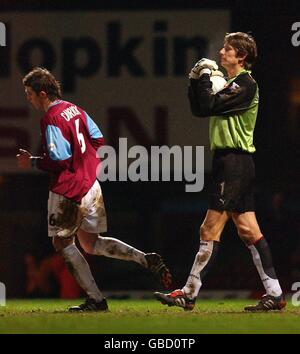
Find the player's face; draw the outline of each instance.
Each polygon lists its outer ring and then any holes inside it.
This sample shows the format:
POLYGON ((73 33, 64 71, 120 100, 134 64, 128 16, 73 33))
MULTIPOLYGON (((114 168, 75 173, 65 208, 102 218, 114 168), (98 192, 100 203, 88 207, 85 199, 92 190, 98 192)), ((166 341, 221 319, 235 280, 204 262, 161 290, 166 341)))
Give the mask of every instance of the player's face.
POLYGON ((236 67, 239 63, 240 65, 241 58, 237 57, 237 53, 235 49, 230 45, 226 42, 225 42, 223 47, 220 51, 219 53, 220 55, 220 62, 221 66, 228 70, 229 69, 236 67))
POLYGON ((26 86, 25 89, 25 94, 27 99, 34 108, 39 110, 42 109, 42 98, 30 87, 26 86))

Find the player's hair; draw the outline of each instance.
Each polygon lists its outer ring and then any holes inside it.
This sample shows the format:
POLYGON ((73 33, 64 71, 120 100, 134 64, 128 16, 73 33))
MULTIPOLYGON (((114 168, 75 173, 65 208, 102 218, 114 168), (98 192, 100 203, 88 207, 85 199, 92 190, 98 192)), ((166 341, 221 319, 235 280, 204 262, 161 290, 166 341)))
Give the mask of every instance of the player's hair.
POLYGON ((249 34, 242 32, 236 32, 232 33, 228 33, 225 35, 224 42, 226 42, 236 50, 238 56, 242 56, 246 55, 245 59, 244 60, 244 65, 246 69, 250 69, 253 65, 255 62, 257 58, 257 48, 256 43, 253 37, 249 34))
POLYGON ((23 79, 23 85, 26 86, 31 87, 34 92, 38 94, 43 90, 46 94, 50 101, 54 101, 54 100, 62 97, 60 84, 55 78, 46 68, 36 67, 26 75, 23 79))

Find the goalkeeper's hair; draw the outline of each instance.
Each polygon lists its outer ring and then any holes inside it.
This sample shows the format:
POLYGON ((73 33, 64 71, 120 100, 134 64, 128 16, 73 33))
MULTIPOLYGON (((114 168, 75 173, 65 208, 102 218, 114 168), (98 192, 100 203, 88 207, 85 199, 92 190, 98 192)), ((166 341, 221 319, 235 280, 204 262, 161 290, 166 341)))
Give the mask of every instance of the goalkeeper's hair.
POLYGON ((224 42, 226 42, 236 50, 237 54, 237 56, 242 56, 246 55, 244 62, 245 69, 251 69, 257 58, 257 48, 256 43, 252 35, 242 32, 235 32, 231 33, 228 33, 225 35, 224 42))
POLYGON ((40 67, 36 67, 26 75, 23 79, 23 85, 26 86, 31 87, 34 92, 38 95, 43 90, 46 94, 50 101, 54 101, 54 100, 62 97, 60 84, 55 78, 47 69, 40 67))

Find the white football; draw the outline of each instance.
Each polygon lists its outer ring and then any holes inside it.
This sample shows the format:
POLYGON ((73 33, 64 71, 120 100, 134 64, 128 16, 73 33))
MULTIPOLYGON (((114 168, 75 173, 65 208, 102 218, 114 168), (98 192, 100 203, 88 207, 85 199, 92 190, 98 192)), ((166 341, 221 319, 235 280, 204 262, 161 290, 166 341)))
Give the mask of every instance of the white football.
POLYGON ((225 88, 225 86, 227 82, 226 81, 223 77, 215 75, 210 77, 210 81, 212 82, 212 90, 214 94, 215 94, 225 88))

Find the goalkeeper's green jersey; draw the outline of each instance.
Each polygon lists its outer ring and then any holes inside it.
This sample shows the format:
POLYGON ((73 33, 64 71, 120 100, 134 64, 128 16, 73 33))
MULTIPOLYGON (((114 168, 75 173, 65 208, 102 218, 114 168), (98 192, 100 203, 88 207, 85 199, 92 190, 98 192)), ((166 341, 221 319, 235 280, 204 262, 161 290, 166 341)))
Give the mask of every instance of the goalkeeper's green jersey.
POLYGON ((253 137, 258 109, 259 93, 257 84, 250 74, 250 71, 242 70, 237 76, 228 80, 226 88, 216 94, 211 91, 212 84, 208 74, 203 74, 199 80, 195 80, 191 79, 191 84, 189 88, 189 97, 193 114, 202 117, 210 117, 209 133, 210 139, 210 146, 212 150, 219 149, 234 149, 243 150, 252 153, 256 150, 253 143, 253 137))

